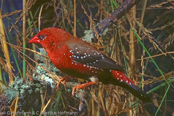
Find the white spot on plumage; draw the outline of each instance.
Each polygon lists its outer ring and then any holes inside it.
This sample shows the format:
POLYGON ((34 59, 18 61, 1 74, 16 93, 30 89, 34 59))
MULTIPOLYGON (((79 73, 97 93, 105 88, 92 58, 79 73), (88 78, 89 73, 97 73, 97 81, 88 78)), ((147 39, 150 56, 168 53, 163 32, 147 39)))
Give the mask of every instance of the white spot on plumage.
POLYGON ((98 62, 98 60, 95 61, 98 62))
POLYGON ((73 62, 72 63, 73 65, 73 62))
POLYGON ((64 54, 65 56, 65 53, 64 54))
POLYGON ((79 54, 78 50, 76 53, 79 54))
POLYGON ((104 56, 101 54, 102 59, 104 59, 104 56))
POLYGON ((119 78, 116 79, 119 80, 119 78))
POLYGON ((119 75, 119 73, 116 74, 119 75))
POLYGON ((122 80, 121 78, 120 82, 124 81, 122 80))
POLYGON ((126 83, 128 83, 128 80, 126 80, 126 83))
POLYGON ((119 76, 122 77, 122 75, 119 76))
POLYGON ((81 56, 81 59, 83 59, 83 56, 81 56))
POLYGON ((79 56, 76 57, 79 59, 79 56))
POLYGON ((93 54, 96 55, 96 53, 93 54))
POLYGON ((75 49, 77 50, 79 48, 76 47, 75 49))

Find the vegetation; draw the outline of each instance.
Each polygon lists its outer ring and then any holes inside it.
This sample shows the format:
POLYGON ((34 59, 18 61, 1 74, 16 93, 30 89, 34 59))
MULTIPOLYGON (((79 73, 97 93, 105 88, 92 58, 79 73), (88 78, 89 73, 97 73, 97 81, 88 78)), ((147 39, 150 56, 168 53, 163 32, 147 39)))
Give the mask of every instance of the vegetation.
POLYGON ((54 113, 58 115, 65 115, 112 116, 126 115, 131 116, 173 115, 173 100, 174 62, 174 47, 173 49, 174 41, 174 14, 173 16, 174 1, 152 0, 126 0, 129 1, 140 1, 125 14, 121 13, 120 17, 107 23, 101 22, 108 17, 112 12, 117 10, 123 4, 123 0, 41 0, 25 0, 21 1, 13 0, 1 0, 0 4, 1 8, 0 13, 0 84, 0 115, 8 115, 6 114, 16 115, 20 113, 23 115, 37 115, 41 114, 50 115, 54 113), (66 83, 62 82, 57 89, 57 85, 65 74, 63 74, 50 62, 46 53, 39 45, 27 43, 36 33, 47 27, 59 27, 84 40, 89 42, 123 66, 127 74, 136 84, 150 95, 153 100, 153 103, 143 103, 128 92, 122 88, 111 85, 105 85, 101 83, 78 91, 74 98, 71 94, 72 87, 79 83, 82 83, 87 80, 68 79, 66 83), (105 31, 95 31, 95 27, 100 24, 108 24, 106 28, 101 28, 105 31), (92 33, 94 30, 95 34, 92 33))

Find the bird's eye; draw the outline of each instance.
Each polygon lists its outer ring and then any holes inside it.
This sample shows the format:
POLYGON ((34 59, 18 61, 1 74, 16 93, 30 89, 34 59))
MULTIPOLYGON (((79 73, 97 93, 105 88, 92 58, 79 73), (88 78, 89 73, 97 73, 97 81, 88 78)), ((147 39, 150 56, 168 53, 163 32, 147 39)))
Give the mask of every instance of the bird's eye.
POLYGON ((44 40, 47 36, 48 35, 43 34, 42 33, 39 37, 40 40, 44 40))

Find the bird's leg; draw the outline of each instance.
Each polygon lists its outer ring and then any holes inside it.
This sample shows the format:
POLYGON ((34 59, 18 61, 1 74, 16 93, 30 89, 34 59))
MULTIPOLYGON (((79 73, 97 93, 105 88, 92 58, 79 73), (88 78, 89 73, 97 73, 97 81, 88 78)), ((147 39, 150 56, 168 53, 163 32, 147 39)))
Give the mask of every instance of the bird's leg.
POLYGON ((64 80, 66 79, 67 81, 66 77, 62 77, 62 80, 61 78, 57 84, 57 88, 59 88, 60 83, 64 80))
POLYGON ((65 78, 63 84, 65 87, 65 84, 68 78, 65 78))
POLYGON ((57 84, 57 88, 59 88, 59 86, 62 81, 64 81, 63 84, 65 87, 65 84, 68 78, 71 78, 66 76, 64 77, 62 77, 62 80, 61 78, 57 84))
POLYGON ((74 87, 73 88, 72 92, 72 96, 74 96, 75 89, 77 92, 79 89, 83 89, 88 86, 91 85, 98 83, 96 82, 87 82, 89 83, 80 84, 74 87))
POLYGON ((72 96, 74 96, 75 89, 77 92, 79 89, 83 89, 88 86, 91 85, 96 84, 98 82, 98 78, 97 78, 93 76, 91 77, 90 78, 91 82, 86 83, 77 85, 74 87, 73 88, 72 92, 72 96))
POLYGON ((65 84, 66 82, 69 78, 72 79, 72 78, 76 79, 78 78, 67 76, 65 76, 61 78, 57 84, 57 88, 59 88, 60 83, 63 81, 64 81, 63 84, 65 88, 65 84))

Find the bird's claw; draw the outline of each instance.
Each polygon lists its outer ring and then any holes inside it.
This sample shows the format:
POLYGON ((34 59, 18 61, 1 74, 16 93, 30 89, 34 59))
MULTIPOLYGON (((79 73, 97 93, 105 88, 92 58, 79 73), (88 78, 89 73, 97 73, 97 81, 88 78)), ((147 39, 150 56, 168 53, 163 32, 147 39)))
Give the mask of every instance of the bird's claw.
POLYGON ((98 82, 94 81, 92 82, 90 82, 82 84, 76 85, 74 88, 73 86, 72 95, 73 97, 76 89, 77 92, 79 89, 84 89, 86 87, 90 85, 96 84, 98 82))
POLYGON ((65 87, 65 84, 68 78, 66 77, 62 77, 64 78, 60 79, 57 85, 57 87, 58 89, 60 84, 63 80, 64 81, 63 84, 65 87))
POLYGON ((80 85, 76 85, 74 88, 73 86, 72 95, 73 97, 76 90, 77 92, 80 88, 83 89, 84 89, 84 85, 82 84, 78 84, 80 85))

